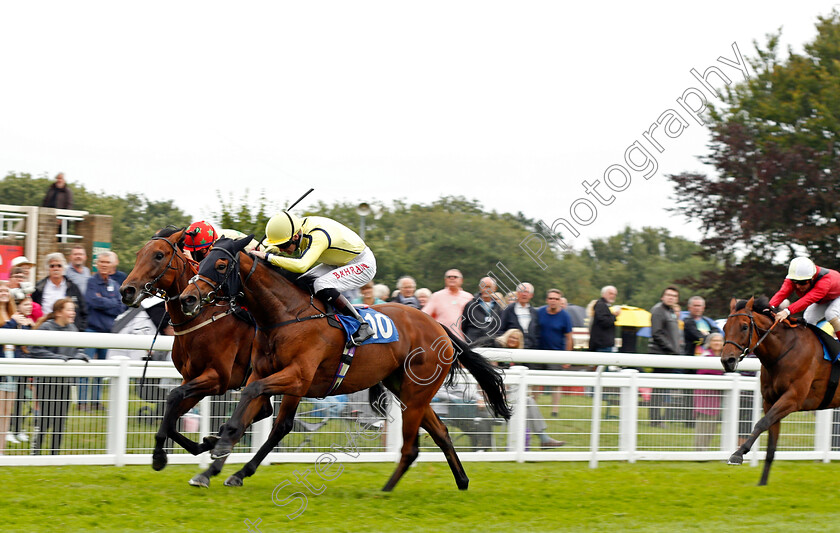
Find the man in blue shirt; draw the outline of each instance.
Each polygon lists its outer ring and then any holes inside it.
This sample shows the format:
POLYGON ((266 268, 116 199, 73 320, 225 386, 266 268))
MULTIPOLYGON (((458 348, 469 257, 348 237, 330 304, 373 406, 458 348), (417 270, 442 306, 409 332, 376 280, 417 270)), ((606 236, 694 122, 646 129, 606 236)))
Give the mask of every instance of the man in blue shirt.
MULTIPOLYGON (((109 251, 103 251, 97 257, 96 262, 97 272, 88 279, 85 296, 85 302, 89 310, 88 322, 86 331, 93 332, 110 333, 117 316, 125 310, 126 306, 122 303, 119 291, 120 283, 115 280, 113 276, 117 262, 116 254, 109 251)), ((81 378, 79 390, 79 410, 86 410, 102 409, 101 398, 101 378, 95 378, 92 386, 88 389, 88 378, 81 378)), ((88 348, 86 351, 89 359, 105 359, 107 355, 107 349, 101 348, 88 348)))
POLYGON ((571 316, 562 307, 561 300, 564 296, 559 289, 549 289, 546 296, 546 305, 538 309, 538 320, 540 328, 539 349, 544 350, 569 350, 573 349, 572 332, 573 326, 571 316))
MULTIPOLYGON (((539 336, 538 347, 542 350, 572 350, 573 346, 572 333, 573 326, 571 316, 562 307, 563 293, 557 289, 548 289, 546 296, 546 305, 537 310, 539 329, 539 336)), ((560 389, 553 387, 553 396, 552 417, 558 416, 557 407, 560 402, 560 389)), ((553 365, 548 365, 547 369, 558 368, 553 365)), ((568 368, 567 364, 559 368, 568 368)))

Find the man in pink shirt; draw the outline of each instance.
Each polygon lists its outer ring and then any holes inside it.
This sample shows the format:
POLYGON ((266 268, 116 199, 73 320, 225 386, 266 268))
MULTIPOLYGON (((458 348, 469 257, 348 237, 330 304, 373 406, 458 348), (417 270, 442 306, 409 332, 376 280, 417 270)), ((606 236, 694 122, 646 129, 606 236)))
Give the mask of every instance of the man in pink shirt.
POLYGON ((445 274, 445 287, 439 291, 433 293, 422 310, 450 329, 459 337, 463 338, 459 324, 464 306, 472 300, 472 294, 461 289, 463 282, 463 277, 460 271, 456 269, 450 269, 445 274))

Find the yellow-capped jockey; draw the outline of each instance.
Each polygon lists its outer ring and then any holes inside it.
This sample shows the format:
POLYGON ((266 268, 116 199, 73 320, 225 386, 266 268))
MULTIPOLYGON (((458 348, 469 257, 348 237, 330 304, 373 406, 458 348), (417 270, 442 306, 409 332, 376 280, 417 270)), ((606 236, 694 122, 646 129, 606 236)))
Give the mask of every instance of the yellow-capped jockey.
MULTIPOLYGON (((236 230, 228 229, 223 229, 217 232, 213 226, 205 221, 198 221, 193 223, 189 226, 185 235, 184 244, 184 250, 186 254, 199 263, 202 260, 215 242, 220 238, 225 237, 233 239, 238 239, 246 236, 245 234, 236 230)), ((246 248, 247 252, 255 249, 258 245, 257 241, 253 240, 246 248)))
POLYGON ((771 306, 777 306, 795 291, 799 299, 780 312, 776 314, 776 321, 783 320, 791 314, 804 310, 804 319, 811 324, 815 324, 824 317, 832 326, 836 333, 840 334, 840 273, 835 270, 816 266, 810 258, 800 256, 793 259, 790 264, 788 274, 781 287, 769 302, 771 306))
POLYGON ((270 219, 266 227, 266 242, 270 246, 266 252, 256 251, 251 254, 266 260, 278 267, 313 278, 315 295, 325 302, 334 306, 338 312, 356 318, 360 323, 360 328, 351 338, 352 343, 357 345, 374 335, 371 327, 341 293, 361 286, 373 280, 376 272, 376 261, 372 252, 355 232, 330 218, 312 216, 302 219, 284 210, 270 219))

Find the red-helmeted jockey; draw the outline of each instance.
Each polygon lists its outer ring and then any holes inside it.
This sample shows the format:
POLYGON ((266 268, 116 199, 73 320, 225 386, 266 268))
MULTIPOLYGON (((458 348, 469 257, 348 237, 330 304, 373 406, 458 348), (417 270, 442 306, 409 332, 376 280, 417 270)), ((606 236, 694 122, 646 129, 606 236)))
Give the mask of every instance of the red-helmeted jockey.
MULTIPOLYGON (((191 258, 200 263, 217 239, 224 237, 234 239, 238 239, 246 236, 245 234, 236 230, 224 229, 220 231, 216 231, 214 227, 205 221, 198 221, 193 223, 188 227, 184 241, 184 252, 191 258)), ((255 240, 245 249, 250 251, 257 247, 258 243, 255 240)))
POLYGON ((777 314, 775 318, 777 322, 786 318, 790 315, 804 310, 804 319, 811 324, 816 324, 824 317, 833 327, 836 335, 840 333, 840 272, 835 270, 816 266, 808 257, 795 257, 790 264, 788 274, 780 289, 772 298, 769 303, 774 307, 779 305, 795 291, 799 299, 777 314))

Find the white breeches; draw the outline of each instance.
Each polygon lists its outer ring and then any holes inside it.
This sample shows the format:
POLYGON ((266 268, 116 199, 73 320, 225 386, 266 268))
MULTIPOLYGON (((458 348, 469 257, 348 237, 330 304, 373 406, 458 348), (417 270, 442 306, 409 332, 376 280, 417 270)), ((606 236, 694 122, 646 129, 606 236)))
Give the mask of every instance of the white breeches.
POLYGON ((371 250, 366 247, 355 259, 343 266, 337 267, 333 265, 321 264, 306 272, 303 276, 315 278, 314 289, 316 293, 325 288, 333 288, 341 292, 357 289, 363 285, 373 280, 376 273, 376 260, 371 250))

